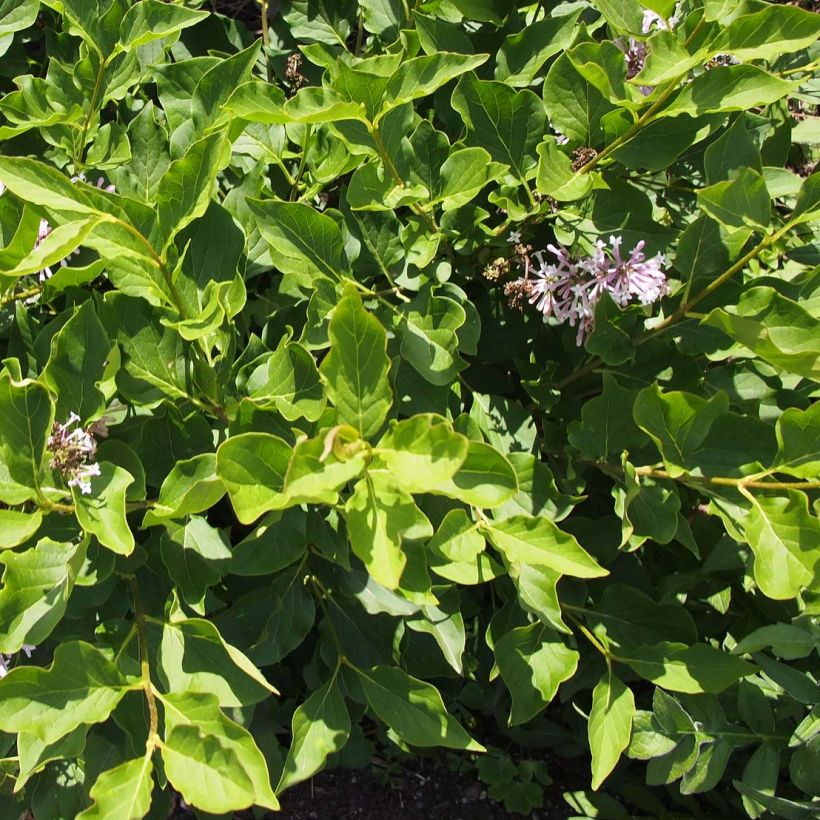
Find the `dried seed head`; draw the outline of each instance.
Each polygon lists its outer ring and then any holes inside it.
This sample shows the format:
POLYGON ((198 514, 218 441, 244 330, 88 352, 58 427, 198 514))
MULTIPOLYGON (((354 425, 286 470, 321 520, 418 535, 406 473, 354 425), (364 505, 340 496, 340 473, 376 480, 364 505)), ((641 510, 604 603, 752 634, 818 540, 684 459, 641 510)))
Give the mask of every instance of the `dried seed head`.
POLYGON ((590 147, 578 147, 572 153, 573 160, 572 163, 572 171, 577 172, 596 157, 598 152, 594 149, 590 147))
POLYGON ((504 293, 508 300, 510 307, 519 311, 523 312, 525 303, 530 300, 533 290, 533 281, 525 278, 519 278, 505 284, 504 289, 504 293))

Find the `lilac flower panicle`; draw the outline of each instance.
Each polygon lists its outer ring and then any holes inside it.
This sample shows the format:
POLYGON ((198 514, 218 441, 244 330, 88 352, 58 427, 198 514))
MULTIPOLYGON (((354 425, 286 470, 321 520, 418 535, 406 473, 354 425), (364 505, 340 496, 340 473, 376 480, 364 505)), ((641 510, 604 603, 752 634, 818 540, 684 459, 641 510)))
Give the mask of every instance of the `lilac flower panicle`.
POLYGON ((644 305, 656 302, 669 291, 663 267, 667 264, 665 256, 660 253, 648 260, 643 252, 645 242, 640 240, 625 259, 621 253, 622 237, 611 235, 608 248, 600 239, 591 255, 574 260, 565 248, 549 244, 546 249, 555 257, 555 261, 546 261, 544 250, 532 253, 538 265, 525 265, 524 276, 512 283, 511 293, 527 293, 529 302, 544 316, 577 328, 576 342, 580 347, 593 327, 595 306, 604 292, 608 293, 615 303, 622 307, 635 300, 644 305))
POLYGON ((92 460, 96 453, 97 443, 94 434, 96 428, 94 424, 86 428, 78 426, 71 428, 80 421, 80 417, 72 412, 64 425, 55 420, 47 444, 47 448, 51 454, 50 467, 61 474, 69 486, 79 488, 82 494, 91 494, 90 477, 100 475, 100 465, 92 460))

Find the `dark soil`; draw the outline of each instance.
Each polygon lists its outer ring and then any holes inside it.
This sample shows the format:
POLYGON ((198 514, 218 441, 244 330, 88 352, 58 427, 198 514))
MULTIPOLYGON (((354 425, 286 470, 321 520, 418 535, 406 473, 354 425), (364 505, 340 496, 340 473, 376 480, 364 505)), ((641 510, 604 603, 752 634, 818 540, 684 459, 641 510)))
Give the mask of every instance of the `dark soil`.
MULTIPOLYGON (((363 770, 336 769, 321 773, 312 780, 285 792, 281 797, 282 811, 274 815, 279 820, 424 820, 435 817, 443 820, 496 820, 502 818, 523 818, 521 814, 509 814, 500 803, 488 798, 485 785, 474 775, 454 773, 444 765, 433 760, 419 759, 396 775, 379 777, 378 773, 369 769, 363 770)), ((570 815, 558 789, 545 787, 544 807, 529 814, 531 820, 564 820, 570 815)))

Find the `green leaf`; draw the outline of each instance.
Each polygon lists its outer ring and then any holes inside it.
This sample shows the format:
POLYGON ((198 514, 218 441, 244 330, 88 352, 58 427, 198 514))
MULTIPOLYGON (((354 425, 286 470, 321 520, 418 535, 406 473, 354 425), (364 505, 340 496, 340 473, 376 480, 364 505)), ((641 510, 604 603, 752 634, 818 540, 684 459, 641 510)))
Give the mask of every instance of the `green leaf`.
MULTIPOLYGON (((771 743, 762 743, 754 752, 746 764, 743 771, 743 781, 745 785, 771 796, 776 792, 780 769, 780 750, 771 743)), ((742 797, 744 807, 748 815, 753 818, 759 817, 766 809, 744 793, 742 797)))
POLYGON ((594 0, 594 4, 601 12, 609 23, 619 29, 634 34, 642 33, 643 10, 637 0, 594 0))
POLYGON ((224 536, 204 519, 198 516, 191 516, 184 526, 170 525, 161 538, 160 546, 161 556, 171 579, 179 588, 188 605, 196 606, 202 599, 207 588, 216 584, 227 570, 232 557, 232 552, 224 536))
POLYGON ((722 180, 728 180, 734 177, 735 173, 745 168, 749 168, 759 173, 763 172, 761 155, 751 136, 747 127, 748 115, 740 113, 734 121, 704 152, 704 167, 708 184, 712 185, 722 180))
MULTIPOLYGON (((217 698, 209 694, 196 694, 185 692, 162 696, 165 715, 166 743, 172 747, 173 773, 168 772, 169 777, 188 802, 210 811, 237 810, 248 804, 232 803, 229 809, 211 807, 230 801, 231 788, 224 789, 223 778, 228 772, 219 770, 219 765, 208 756, 207 750, 214 750, 216 759, 225 759, 240 783, 250 782, 253 803, 275 811, 280 807, 271 787, 267 763, 250 732, 244 727, 225 716, 219 708, 217 698), (183 758, 198 747, 203 753, 192 772, 183 758)), ((167 762, 163 743, 163 759, 167 762)))
POLYGON ((672 642, 663 642, 655 645, 637 646, 619 650, 615 655, 615 659, 630 666, 637 674, 663 688, 672 691, 694 694, 705 692, 715 693, 726 689, 739 679, 755 672, 755 667, 729 654, 702 643, 697 643, 690 646, 672 642))
POLYGON ((484 527, 490 541, 508 562, 545 566, 563 574, 584 578, 600 577, 609 574, 580 545, 574 536, 562 531, 548 518, 518 515, 499 521, 488 522, 484 527))
POLYGON ((329 215, 322 214, 305 204, 252 200, 248 200, 248 205, 253 213, 262 236, 271 246, 276 253, 276 266, 284 272, 304 276, 309 283, 317 271, 324 276, 337 280, 350 274, 350 263, 345 252, 344 240, 337 224, 329 215))
POLYGON ((3 421, 0 431, 0 500, 8 504, 19 504, 37 496, 40 486, 46 443, 51 430, 54 414, 53 404, 45 387, 29 380, 15 381, 9 371, 0 373, 0 417, 3 421))
POLYGON ((820 801, 815 799, 811 801, 799 801, 775 796, 738 780, 734 780, 733 785, 744 797, 750 799, 776 814, 776 816, 792 820, 813 820, 820 808, 820 801))
POLYGON ((439 605, 428 604, 423 606, 418 614, 405 621, 407 627, 416 632, 428 634, 433 637, 447 662, 459 675, 463 674, 463 657, 466 646, 466 635, 463 616, 460 610, 460 596, 456 590, 439 595, 439 605))
POLYGON ((633 419, 633 408, 638 394, 622 387, 610 373, 604 373, 602 394, 584 403, 581 412, 581 422, 571 422, 568 427, 568 437, 571 444, 580 450, 583 459, 599 459, 628 450, 642 446, 646 440, 633 419))
MULTIPOLYGON (((184 149, 190 151, 194 147, 187 144, 191 137, 206 133, 208 129, 219 126, 221 118, 228 119, 223 115, 222 107, 227 101, 234 89, 250 78, 251 72, 259 57, 262 43, 258 40, 243 50, 214 62, 198 79, 192 93, 183 97, 184 103, 190 105, 191 119, 183 128, 176 131, 172 140, 172 148, 180 152, 184 149)), ((225 165, 229 159, 227 151, 223 156, 225 165)), ((210 170, 211 178, 215 174, 210 170)))
POLYGON ((544 105, 552 126, 571 141, 584 146, 599 146, 603 139, 601 118, 615 107, 578 72, 566 54, 561 54, 552 64, 545 80, 543 93, 544 105))
POLYGON ((69 256, 84 243, 90 233, 103 222, 98 217, 69 221, 57 226, 29 253, 15 265, 3 271, 3 276, 20 277, 39 272, 56 265, 62 260, 69 256))
POLYGON ((546 61, 569 47, 576 36, 579 11, 556 17, 546 17, 527 26, 521 32, 507 36, 496 56, 496 65, 493 78, 514 87, 526 87, 531 84, 546 61))
POLYGON ((760 173, 750 168, 741 168, 731 180, 717 183, 698 192, 698 202, 701 209, 720 223, 731 228, 741 228, 745 226, 764 227, 770 223, 771 215, 771 202, 765 181, 760 173))
POLYGON ((553 699, 560 684, 573 676, 578 665, 579 653, 567 647, 557 635, 540 623, 511 629, 495 644, 494 653, 502 677, 512 696, 512 706, 508 725, 514 726, 528 721, 541 712, 553 699))
POLYGON ((809 513, 807 496, 792 489, 783 496, 754 496, 748 517, 744 524, 746 538, 754 554, 754 577, 762 592, 769 597, 778 600, 785 600, 797 597, 804 588, 817 585, 820 565, 820 521, 809 513))
POLYGON ((159 0, 143 0, 127 11, 122 20, 120 40, 125 51, 155 40, 168 37, 196 24, 207 17, 209 13, 179 6, 169 6, 159 0))
POLYGON ((117 375, 118 386, 124 397, 142 404, 157 402, 165 397, 178 398, 187 398, 186 364, 183 343, 179 335, 161 324, 160 319, 162 314, 143 299, 133 298, 116 292, 107 295, 104 313, 101 318, 109 333, 109 337, 116 340, 123 355, 123 370, 117 375))
POLYGON ((495 160, 509 166, 513 174, 520 180, 526 180, 535 164, 534 153, 536 147, 543 137, 546 126, 546 117, 542 102, 529 90, 515 91, 504 83, 481 80, 473 73, 469 73, 460 78, 452 97, 452 105, 463 118, 467 126, 467 142, 485 148, 495 160))
POLYGON ((182 517, 207 510, 216 504, 225 493, 225 487, 217 474, 217 461, 214 453, 203 453, 188 459, 178 460, 162 483, 156 503, 149 509, 142 526, 150 526, 168 519, 182 517))
POLYGON ((81 725, 67 735, 53 743, 45 743, 32 733, 23 731, 18 733, 17 740, 17 746, 20 770, 15 783, 15 791, 20 791, 33 775, 44 770, 49 762, 69 758, 81 756, 86 745, 86 738, 89 728, 85 725, 81 725))
POLYGON ((25 542, 38 531, 42 522, 42 515, 39 510, 29 513, 6 509, 0 509, 0 549, 6 549, 17 546, 25 542))
POLYGON ((289 498, 282 492, 292 448, 286 442, 274 435, 266 433, 248 433, 231 437, 220 445, 216 455, 216 472, 226 489, 239 521, 249 525, 265 512, 289 506, 289 498))
POLYGON ((299 344, 283 338, 276 350, 250 374, 246 387, 250 396, 262 406, 274 406, 285 419, 292 422, 301 417, 315 422, 324 410, 326 401, 323 388, 315 361, 308 351, 299 344))
POLYGON ((216 627, 209 621, 195 617, 164 623, 158 657, 158 673, 164 684, 174 692, 209 693, 216 696, 221 706, 236 707, 260 702, 276 691, 243 653, 223 640, 216 627))
POLYGON ((147 202, 154 202, 158 186, 171 162, 168 153, 168 135, 165 127, 157 118, 157 107, 150 101, 130 123, 127 130, 128 139, 131 147, 132 159, 127 165, 119 168, 115 177, 118 189, 131 196, 136 196, 147 202))
POLYGON ((15 667, 0 682, 0 729, 7 732, 30 731, 46 743, 54 742, 83 724, 104 722, 128 690, 142 684, 131 684, 100 650, 82 640, 62 643, 55 649, 53 663, 48 670, 32 666, 15 667))
POLYGON ((212 189, 217 172, 227 159, 224 153, 225 134, 217 131, 196 142, 187 149, 185 156, 172 162, 158 183, 156 204, 159 226, 163 242, 167 245, 175 235, 204 213, 210 201, 212 189))
POLYGON ((430 289, 426 289, 411 302, 404 306, 399 327, 402 357, 409 362, 423 378, 435 385, 448 385, 466 365, 458 354, 458 339, 457 332, 466 322, 466 311, 455 301, 447 297, 433 295, 430 289))
POLYGON ((331 350, 320 366, 320 371, 326 384, 329 398, 336 408, 340 423, 349 424, 357 430, 362 439, 370 438, 382 427, 394 400, 388 377, 390 360, 386 353, 387 335, 380 323, 363 308, 359 294, 350 286, 338 304, 331 319, 329 327, 331 350))
POLYGON ((88 478, 92 491, 86 495, 76 486, 71 488, 76 516, 81 526, 88 534, 96 536, 100 543, 121 555, 130 555, 135 545, 134 537, 126 519, 126 488, 134 482, 134 478, 124 469, 108 462, 101 462, 99 474, 88 478))
POLYGON ((589 716, 588 733, 592 759, 592 789, 597 790, 615 767, 623 752, 629 745, 632 727, 632 721, 636 711, 633 692, 610 669, 601 678, 593 690, 591 711, 589 716))
POLYGON ((100 417, 106 405, 106 397, 97 385, 103 378, 111 345, 96 312, 92 300, 85 301, 52 339, 50 356, 42 375, 43 380, 56 396, 56 415, 60 418, 67 418, 72 411, 79 416, 82 424, 100 417))
POLYGON ((508 563, 507 567, 509 576, 516 588, 519 603, 523 609, 532 613, 545 625, 559 632, 571 635, 571 631, 562 620, 562 611, 557 590, 557 585, 562 576, 559 572, 544 566, 526 564, 508 563))
POLYGON ((375 451, 379 460, 390 472, 401 488, 410 493, 420 493, 436 491, 440 484, 451 479, 465 460, 470 444, 466 437, 454 432, 451 425, 444 418, 431 414, 422 414, 399 422, 389 429, 380 441, 375 451))
POLYGON ((440 694, 432 685, 412 677, 399 668, 379 665, 369 670, 355 669, 369 706, 375 714, 405 741, 413 746, 424 747, 439 746, 478 752, 485 751, 446 710, 440 694))
POLYGON ((713 422, 728 411, 728 397, 720 392, 708 400, 694 394, 676 391, 665 393, 656 384, 643 390, 635 398, 633 413, 636 424, 649 435, 656 444, 663 458, 666 469, 672 477, 680 476, 697 463, 694 459, 694 453, 707 436, 713 422))
POLYGON ((795 408, 787 408, 778 419, 776 425, 776 432, 778 443, 778 452, 774 463, 777 470, 799 478, 816 479, 820 478, 820 402, 814 402, 805 412, 795 408))
POLYGON ((714 112, 745 111, 760 105, 767 105, 792 92, 795 87, 794 83, 782 79, 752 65, 720 66, 702 74, 686 85, 672 102, 662 113, 666 116, 675 116, 686 113, 698 115, 714 112))
POLYGON ((788 660, 792 660, 807 657, 818 644, 817 640, 806 630, 795 625, 780 623, 759 627, 742 638, 733 649, 733 654, 739 655, 756 652, 762 649, 771 647, 775 655, 788 660))
POLYGON ((474 69, 486 62, 489 54, 469 55, 440 52, 435 54, 415 57, 402 62, 390 78, 386 88, 385 99, 378 117, 382 116, 386 111, 413 100, 427 96, 456 77, 474 69))
POLYGON ((44 537, 35 547, 20 553, 10 552, 0 553, 0 560, 5 566, 3 574, 3 586, 0 590, 0 652, 11 653, 19 651, 24 644, 37 645, 44 641, 64 616, 69 598, 85 558, 85 544, 60 543, 44 537))
POLYGON ((277 789, 278 793, 311 777, 322 769, 328 756, 339 752, 347 742, 350 735, 351 723, 346 705, 335 675, 314 692, 294 712, 292 722, 292 740, 277 789))
MULTIPOLYGON (((284 490, 287 495, 318 503, 335 504, 338 499, 338 491, 351 480, 358 477, 365 467, 365 455, 363 450, 352 453, 342 451, 341 458, 336 456, 333 451, 326 452, 326 443, 330 437, 337 441, 341 436, 339 428, 334 428, 327 436, 300 441, 294 448, 285 478, 284 490)), ((357 441, 359 435, 349 427, 357 441)), ((353 441, 350 446, 356 446, 353 441)))
POLYGON ((94 801, 94 805, 77 815, 78 820, 141 820, 150 810, 153 782, 153 766, 151 753, 147 753, 143 757, 127 761, 102 773, 91 788, 90 796, 94 801))
POLYGON ((6 36, 17 31, 25 30, 33 24, 36 19, 39 9, 39 0, 3 0, 0 4, 0 37, 6 36))
POLYGON ((620 646, 649 645, 668 640, 689 644, 697 642, 697 628, 692 617, 683 605, 671 601, 658 603, 635 587, 619 583, 610 583, 599 600, 594 614, 590 613, 589 617, 596 622, 595 632, 603 628, 609 641, 613 641, 620 646))
POLYGON ((68 177, 64 175, 51 166, 28 158, 2 156, 0 160, 0 178, 9 189, 25 201, 76 214, 98 215, 98 211, 88 194, 82 187, 71 183, 68 177))
POLYGON ((397 589, 408 560, 402 549, 403 538, 417 539, 432 536, 432 528, 427 518, 416 505, 411 496, 401 488, 394 478, 388 473, 375 470, 366 474, 355 486, 345 506, 345 519, 352 551, 363 561, 373 579, 389 589, 397 589))
POLYGON ((436 492, 484 509, 497 507, 514 497, 518 491, 518 482, 514 468, 504 456, 488 444, 476 441, 470 441, 466 457, 459 468, 450 480, 439 484, 436 492))
POLYGON ((206 734, 194 725, 177 725, 167 736, 161 747, 161 752, 166 774, 169 780, 183 795, 188 803, 213 813, 222 813, 251 807, 255 801, 255 790, 249 775, 243 768, 236 753, 230 745, 222 743, 218 735, 206 734))
POLYGON ((795 224, 811 221, 820 210, 820 173, 814 173, 804 180, 800 188, 794 210, 791 219, 795 224))
POLYGON ((404 10, 401 0, 361 0, 360 5, 363 26, 369 31, 382 37, 385 42, 392 42, 396 37, 400 28, 406 21, 404 10))
POLYGON ((820 380, 820 322, 798 303, 781 295, 774 288, 760 286, 746 289, 732 312, 719 308, 714 309, 703 321, 707 325, 718 328, 762 359, 779 368, 815 380, 820 380))
POLYGON ((816 13, 790 6, 769 5, 759 11, 737 17, 719 33, 709 48, 717 52, 729 52, 742 61, 753 60, 774 60, 785 54, 801 50, 815 44, 820 34, 820 22, 816 13))
POLYGON ((536 181, 536 187, 539 193, 550 196, 557 201, 570 201, 581 199, 591 190, 593 183, 593 175, 587 174, 577 175, 573 169, 570 158, 560 150, 553 136, 548 136, 537 148, 539 159, 536 181))

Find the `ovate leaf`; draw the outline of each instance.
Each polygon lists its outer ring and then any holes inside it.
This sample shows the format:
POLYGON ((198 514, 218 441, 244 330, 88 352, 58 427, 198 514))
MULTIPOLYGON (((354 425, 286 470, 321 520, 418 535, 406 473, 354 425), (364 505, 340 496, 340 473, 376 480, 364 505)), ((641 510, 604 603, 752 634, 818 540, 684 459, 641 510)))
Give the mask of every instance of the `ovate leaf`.
POLYGON ((292 721, 292 740, 277 789, 278 793, 312 776, 322 769, 328 756, 341 750, 348 740, 351 726, 348 711, 335 675, 311 695, 295 710, 292 721))
POLYGON ((784 600, 797 597, 804 588, 816 585, 820 563, 820 521, 809 513, 807 495, 796 491, 788 491, 785 496, 756 496, 745 524, 745 535, 755 556, 754 567, 754 576, 762 592, 770 598, 784 600))
POLYGON ((366 474, 356 485, 345 506, 345 516, 351 547, 356 555, 361 559, 374 579, 389 589, 397 589, 408 559, 402 549, 403 538, 420 538, 432 535, 432 526, 410 496, 387 472, 375 471, 366 474))
POLYGON ((9 372, 0 373, 0 417, 3 421, 0 431, 0 500, 8 504, 18 504, 35 497, 41 484, 41 474, 46 444, 54 416, 53 406, 47 390, 43 386, 28 380, 19 382, 14 380, 9 372))
POLYGON ((276 253, 276 266, 285 273, 301 274, 307 276, 309 281, 314 277, 317 271, 324 276, 336 279, 350 273, 350 264, 346 256, 344 242, 338 225, 332 218, 304 204, 249 200, 248 204, 254 214, 262 236, 272 247, 276 253))
POLYGON ((382 438, 377 447, 378 458, 388 469, 397 483, 409 493, 421 493, 435 491, 441 483, 449 480, 464 462, 469 448, 468 438, 453 431, 451 426, 444 418, 430 414, 424 414, 396 423, 382 438))
POLYGON ((44 537, 35 547, 21 552, 8 551, 0 554, 0 560, 4 565, 3 586, 0 590, 0 653, 16 653, 24 644, 37 645, 44 641, 63 617, 75 582, 85 559, 85 544, 60 543, 44 537))
POLYGON ((247 433, 232 437, 220 445, 216 455, 216 467, 217 475, 224 485, 238 518, 242 523, 250 524, 266 511, 288 507, 287 498, 282 491, 291 451, 290 445, 275 435, 264 433, 247 433))
POLYGON ((56 396, 56 414, 59 419, 67 419, 70 413, 77 413, 82 424, 97 418, 105 408, 106 398, 97 385, 103 377, 111 345, 95 310, 93 300, 87 300, 81 306, 52 339, 50 359, 43 371, 42 378, 56 396))
POLYGON ((393 398, 388 376, 390 361, 386 353, 387 335, 380 323, 364 309, 356 290, 349 288, 337 306, 330 321, 329 331, 331 350, 320 366, 320 371, 326 384, 329 397, 337 410, 339 421, 355 428, 363 439, 371 437, 381 428, 391 407, 393 398))
POLYGON ((548 518, 517 515, 500 521, 493 521, 486 525, 486 531, 489 539, 508 562, 515 563, 534 564, 548 567, 560 573, 582 578, 601 577, 609 573, 602 567, 584 550, 573 536, 561 530, 548 518))
POLYGON ((484 747, 471 738, 454 717, 447 712, 439 692, 435 687, 411 676, 397 667, 376 666, 369 670, 355 669, 368 703, 373 712, 404 740, 411 745, 422 747, 440 746, 471 751, 484 751, 484 747))
POLYGON ((77 816, 78 820, 141 820, 148 813, 151 801, 153 765, 151 754, 147 753, 143 757, 127 761, 103 773, 99 777, 90 790, 90 797, 94 800, 94 804, 77 816))
POLYGON ((614 768, 623 752, 629 744, 632 726, 632 720, 635 714, 635 701, 631 690, 609 669, 594 688, 592 698, 592 707, 589 718, 588 733, 592 759, 592 788, 597 790, 614 768))
MULTIPOLYGON (((217 759, 223 754, 236 768, 239 782, 244 783, 246 778, 251 783, 254 803, 276 811, 278 803, 271 787, 267 763, 250 732, 244 727, 226 717, 220 709, 216 696, 186 692, 163 696, 166 734, 169 743, 175 747, 170 756, 174 759, 174 784, 193 805, 214 805, 220 798, 219 792, 222 776, 226 773, 211 771, 215 767, 209 758, 205 757, 199 762, 203 767, 201 779, 180 778, 187 765, 174 753, 183 754, 180 747, 186 743, 174 734, 179 729, 195 729, 198 736, 195 742, 191 732, 187 733, 193 749, 199 743, 202 749, 215 749, 217 759)), ((232 808, 241 808, 237 802, 232 808)))
POLYGON ((222 706, 241 706, 256 703, 268 697, 275 691, 262 674, 241 651, 224 641, 215 626, 209 621, 195 617, 166 623, 163 628, 158 657, 158 671, 161 679, 172 691, 214 694, 222 706))
POLYGON ((126 493, 128 486, 134 482, 134 477, 124 469, 108 462, 101 462, 99 475, 89 477, 91 492, 85 495, 79 487, 71 487, 77 520, 87 533, 96 536, 100 543, 119 554, 128 555, 133 551, 135 544, 134 537, 126 519, 126 493))
POLYGON ((512 707, 509 720, 511 726, 527 722, 545 708, 553 699, 560 684, 575 674, 580 653, 567 647, 557 634, 540 623, 509 630, 495 645, 495 657, 503 679, 512 695, 512 707))
POLYGON ((535 164, 534 151, 543 136, 546 126, 546 117, 543 104, 530 90, 515 91, 504 83, 481 80, 473 73, 468 73, 461 78, 453 94, 452 105, 463 118, 467 126, 469 143, 485 148, 495 160, 509 166, 513 174, 520 180, 526 180, 535 164))
POLYGON ((48 670, 31 666, 16 667, 0 681, 0 729, 7 732, 31 731, 46 743, 53 742, 82 724, 98 723, 106 720, 127 691, 141 684, 131 684, 99 649, 83 641, 73 641, 57 645, 52 665, 48 670))

